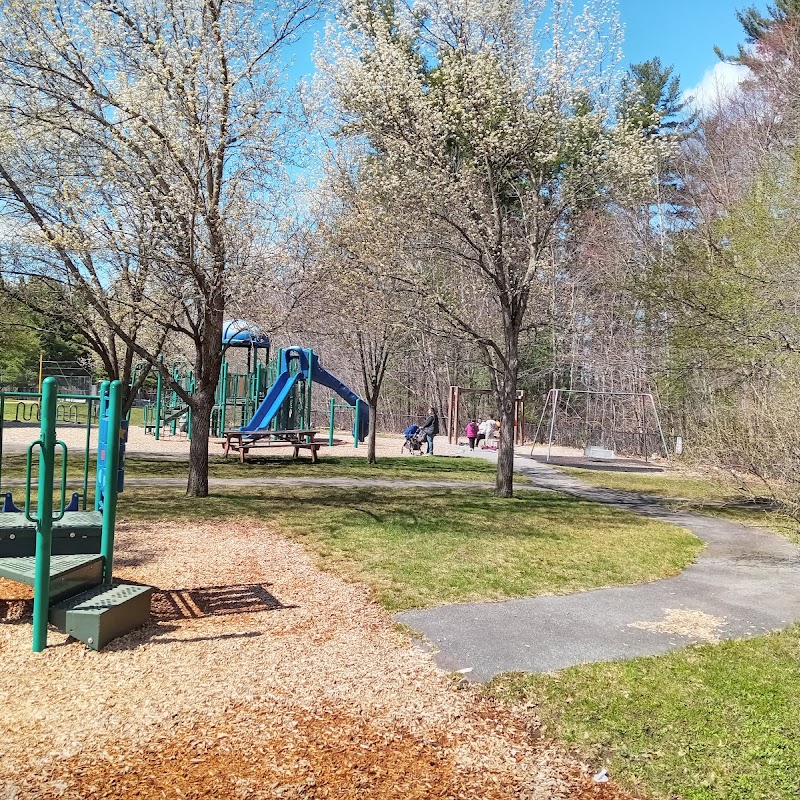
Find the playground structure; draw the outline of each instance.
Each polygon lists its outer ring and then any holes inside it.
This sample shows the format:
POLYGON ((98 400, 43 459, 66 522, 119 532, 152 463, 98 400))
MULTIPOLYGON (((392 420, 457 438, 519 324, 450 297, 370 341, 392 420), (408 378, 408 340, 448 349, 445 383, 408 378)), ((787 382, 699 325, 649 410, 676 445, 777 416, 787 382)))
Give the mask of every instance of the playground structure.
MULTIPOLYGON (((478 399, 493 395, 492 389, 484 389, 451 385, 449 390, 448 407, 448 444, 456 444, 462 431, 462 422, 466 423, 468 419, 481 417, 486 418, 494 415, 489 411, 479 412, 476 403, 472 402, 473 408, 467 408, 469 413, 462 417, 461 403, 470 404, 469 398, 478 399)), ((524 425, 525 403, 525 392, 519 389, 516 396, 514 410, 514 445, 524 445, 525 437, 524 425)))
MULTIPOLYGON (((237 447, 242 444, 242 433, 253 444, 260 437, 265 445, 274 440, 299 440, 298 431, 312 437, 311 420, 312 386, 315 382, 329 389, 344 401, 337 403, 333 397, 329 405, 330 417, 329 444, 333 444, 334 413, 338 410, 351 410, 353 414, 353 442, 355 448, 367 436, 369 408, 352 390, 322 367, 318 355, 310 349, 293 346, 277 350, 274 358, 270 361, 270 340, 266 334, 239 320, 227 322, 223 332, 223 343, 226 349, 245 349, 247 358, 245 371, 237 371, 228 358, 223 361, 211 422, 211 435, 226 439, 226 454, 232 443, 237 447)), ((191 439, 191 410, 177 393, 158 373, 155 400, 144 407, 144 429, 159 439, 166 429, 172 435, 183 429, 191 439)), ((193 373, 182 364, 174 364, 171 369, 173 379, 189 395, 196 389, 193 373)))
POLYGON ((657 447, 658 453, 670 461, 670 455, 653 394, 647 393, 583 390, 571 389, 552 389, 547 393, 533 443, 546 442, 542 435, 545 418, 549 411, 547 442, 548 448, 546 461, 550 462, 553 444, 582 448, 590 460, 611 460, 618 454, 641 456, 647 462, 653 452, 652 442, 657 447), (570 401, 573 396, 579 397, 583 404, 580 408, 570 401))
MULTIPOLYGON (((22 423, 41 422, 41 412, 39 400, 40 394, 31 392, 0 392, 0 403, 2 403, 2 417, 4 421, 22 423), (10 399, 10 403, 5 402, 6 398, 10 399), (13 420, 11 417, 13 407, 13 420)), ((85 395, 76 395, 64 394, 59 396, 61 400, 56 407, 56 422, 64 424, 85 424, 91 415, 92 421, 96 422, 98 408, 96 404, 84 402, 85 395)))
MULTIPOLYGON (((97 650, 113 639, 148 622, 152 587, 113 584, 113 555, 118 492, 123 491, 125 442, 128 424, 121 417, 123 387, 119 381, 101 383, 99 396, 62 395, 61 400, 83 401, 87 408, 87 434, 82 477, 82 496, 76 492, 67 504, 68 446, 56 438, 58 396, 56 379, 50 376, 43 381, 41 396, 36 396, 41 416, 39 436, 26 450, 23 509, 16 507, 11 491, 6 491, 0 521, 0 577, 33 587, 33 652, 46 648, 48 623, 97 650), (99 420, 97 464, 94 484, 93 510, 88 510, 91 421, 95 418, 99 420), (37 487, 34 500, 34 453, 38 450, 37 487), (61 456, 60 476, 56 479, 56 450, 61 456), (96 418, 92 411, 94 404, 98 404, 96 418), (54 509, 54 493, 60 500, 54 509)), ((17 397, 18 393, 0 394, 0 406, 17 397)), ((0 481, 2 477, 2 452, 0 448, 0 481)))
POLYGON ((301 448, 310 449, 314 463, 321 443, 313 441, 318 430, 311 428, 311 410, 312 384, 317 383, 331 390, 345 401, 346 406, 330 400, 330 428, 328 442, 333 444, 333 422, 336 408, 352 408, 354 413, 353 432, 354 446, 367 437, 369 425, 369 410, 367 405, 345 384, 322 367, 318 355, 309 349, 293 346, 278 351, 277 357, 268 370, 268 376, 272 379, 269 388, 249 421, 237 428, 223 431, 225 455, 232 449, 239 451, 240 461, 251 448, 267 446, 274 441, 293 444, 295 457, 301 448))
MULTIPOLYGON (((268 335, 240 320, 233 320, 226 323, 222 338, 226 352, 246 350, 246 372, 236 371, 227 357, 223 360, 211 421, 211 434, 219 437, 228 425, 243 425, 252 415, 265 394, 268 386, 270 341, 268 335)), ((160 372, 156 376, 155 402, 144 406, 144 429, 158 440, 166 428, 173 437, 179 430, 186 432, 187 438, 191 438, 191 410, 176 391, 163 378, 160 372)), ((183 361, 172 365, 171 370, 172 379, 190 396, 194 391, 196 384, 193 372, 183 361)))

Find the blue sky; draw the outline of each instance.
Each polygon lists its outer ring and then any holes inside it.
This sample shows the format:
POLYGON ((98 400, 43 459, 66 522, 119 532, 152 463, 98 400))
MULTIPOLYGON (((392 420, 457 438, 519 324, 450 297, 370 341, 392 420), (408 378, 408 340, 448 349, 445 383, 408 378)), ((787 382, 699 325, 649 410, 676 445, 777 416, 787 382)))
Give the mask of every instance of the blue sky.
MULTIPOLYGON (((664 64, 673 64, 681 79, 681 85, 686 90, 696 87, 714 70, 725 72, 714 53, 713 46, 718 45, 726 52, 734 52, 737 44, 742 41, 741 27, 735 17, 736 11, 752 4, 764 9, 766 0, 618 0, 621 17, 626 29, 625 46, 625 64, 644 61, 658 55, 664 64)), ((309 30, 295 48, 293 74, 296 78, 312 73, 311 53, 317 29, 309 30)))
POLYGON ((735 16, 736 11, 753 4, 762 10, 767 4, 761 0, 674 0, 618 0, 621 17, 626 26, 625 63, 640 62, 658 55, 665 64, 673 64, 681 79, 681 85, 686 90, 696 87, 711 70, 721 68, 713 49, 716 44, 726 53, 735 52, 737 43, 743 41, 742 29, 735 16))

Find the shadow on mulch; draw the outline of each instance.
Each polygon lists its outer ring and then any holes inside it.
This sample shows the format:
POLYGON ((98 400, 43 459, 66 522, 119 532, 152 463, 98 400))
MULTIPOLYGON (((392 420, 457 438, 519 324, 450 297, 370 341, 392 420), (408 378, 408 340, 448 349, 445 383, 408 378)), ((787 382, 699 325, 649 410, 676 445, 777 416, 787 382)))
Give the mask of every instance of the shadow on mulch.
MULTIPOLYGON (((169 590, 156 589, 152 596, 151 623, 159 623, 216 616, 226 616, 239 614, 286 610, 298 606, 282 604, 268 589, 266 584, 240 584, 169 590)), ((15 598, 11 599, 0 599, 0 624, 19 624, 31 622, 33 602, 32 598, 15 598)), ((136 585, 135 582, 120 581, 136 585)))
POLYGON ((155 590, 152 600, 152 618, 154 622, 165 622, 186 619, 195 619, 212 616, 224 616, 237 614, 284 610, 298 607, 293 605, 285 605, 268 590, 267 585, 255 583, 170 590, 155 590))
POLYGON ((19 598, 17 599, 0 599, 0 624, 29 624, 32 622, 33 598, 19 598))

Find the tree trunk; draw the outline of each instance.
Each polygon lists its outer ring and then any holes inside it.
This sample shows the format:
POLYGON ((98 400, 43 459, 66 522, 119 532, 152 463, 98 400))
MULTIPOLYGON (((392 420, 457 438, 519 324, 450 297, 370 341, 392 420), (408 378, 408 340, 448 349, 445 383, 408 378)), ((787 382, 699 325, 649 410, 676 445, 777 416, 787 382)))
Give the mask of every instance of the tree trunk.
POLYGON ((205 497, 209 495, 208 476, 209 459, 208 451, 211 428, 211 418, 215 402, 215 396, 220 376, 223 356, 222 333, 224 298, 221 292, 210 295, 207 300, 201 336, 195 341, 195 367, 198 380, 190 405, 192 409, 191 434, 187 495, 194 497, 205 497))
POLYGON ((368 450, 367 457, 368 463, 373 464, 377 463, 376 452, 377 411, 377 399, 374 403, 369 405, 368 445, 368 450))
POLYGON ((512 314, 504 311, 505 345, 505 364, 503 369, 502 384, 499 388, 500 406, 500 433, 495 494, 499 497, 508 498, 513 497, 513 474, 515 431, 515 405, 519 364, 518 346, 519 326, 514 323, 512 314))
POLYGON ((194 497, 207 497, 209 492, 208 472, 209 464, 208 448, 212 414, 214 402, 214 390, 205 389, 194 394, 192 408, 191 433, 189 460, 189 471, 187 487, 187 495, 194 497))

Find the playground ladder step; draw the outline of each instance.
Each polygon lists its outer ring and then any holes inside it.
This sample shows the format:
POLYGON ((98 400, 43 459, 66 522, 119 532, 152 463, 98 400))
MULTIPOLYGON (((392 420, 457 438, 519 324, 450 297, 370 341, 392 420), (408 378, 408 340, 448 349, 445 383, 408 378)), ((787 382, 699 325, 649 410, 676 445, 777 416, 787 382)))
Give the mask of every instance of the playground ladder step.
MULTIPOLYGON (((53 604, 63 599, 96 586, 102 582, 103 556, 95 555, 51 555, 50 574, 50 603, 53 604)), ((0 558, 0 576, 22 584, 33 586, 35 577, 35 556, 0 558)))
MULTIPOLYGON (((53 522, 52 533, 52 554, 57 555, 92 554, 99 553, 102 527, 102 512, 68 512, 62 519, 53 522)), ((33 556, 35 552, 35 525, 26 519, 24 513, 9 512, 0 514, 0 556, 13 557, 33 556)))
POLYGON ((99 650, 112 640, 146 624, 149 619, 153 587, 123 584, 114 586, 105 585, 97 586, 76 596, 71 597, 51 607, 49 614, 49 622, 60 630, 87 644, 92 650, 99 650))

